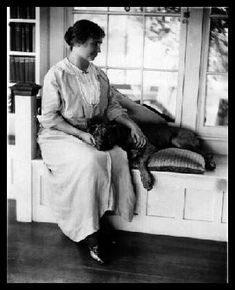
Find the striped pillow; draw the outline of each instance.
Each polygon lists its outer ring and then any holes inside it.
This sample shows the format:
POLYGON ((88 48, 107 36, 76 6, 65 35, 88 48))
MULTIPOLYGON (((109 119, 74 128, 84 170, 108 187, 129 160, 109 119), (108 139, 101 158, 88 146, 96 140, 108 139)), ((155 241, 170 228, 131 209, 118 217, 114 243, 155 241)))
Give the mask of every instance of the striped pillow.
MULTIPOLYGON (((148 164, 148 168, 153 171, 167 171, 183 173, 192 173, 201 174, 205 172, 205 161, 202 155, 188 150, 175 148, 168 148, 160 150, 152 155, 149 160, 148 164)), ((133 164, 133 168, 137 168, 135 164, 133 164)))

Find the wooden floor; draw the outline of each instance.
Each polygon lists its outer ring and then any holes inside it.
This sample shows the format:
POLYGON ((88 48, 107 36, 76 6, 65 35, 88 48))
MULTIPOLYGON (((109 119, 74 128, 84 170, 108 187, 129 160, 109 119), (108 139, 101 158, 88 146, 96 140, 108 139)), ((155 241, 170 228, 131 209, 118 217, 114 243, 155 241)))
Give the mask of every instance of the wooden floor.
POLYGON ((110 261, 108 265, 102 266, 98 265, 89 258, 87 250, 84 245, 77 245, 63 235, 56 224, 42 223, 22 223, 16 222, 15 215, 15 200, 8 200, 8 230, 7 253, 7 283, 204 283, 227 283, 227 247, 226 243, 195 239, 135 233, 120 231, 117 232, 117 239, 118 243, 114 250, 108 249, 108 254, 110 261))

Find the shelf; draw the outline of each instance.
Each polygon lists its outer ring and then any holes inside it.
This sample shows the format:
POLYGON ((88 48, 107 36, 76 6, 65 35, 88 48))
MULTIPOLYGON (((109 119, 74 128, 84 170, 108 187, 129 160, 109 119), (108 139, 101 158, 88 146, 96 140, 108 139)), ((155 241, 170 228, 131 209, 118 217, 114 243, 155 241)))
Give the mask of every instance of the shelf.
POLYGON ((36 52, 31 52, 17 51, 10 51, 9 54, 10 55, 25 56, 36 56, 36 52))
POLYGON ((15 82, 9 82, 8 85, 11 86, 17 83, 15 82))
POLYGON ((14 111, 14 97, 11 93, 11 87, 19 81, 27 82, 28 81, 39 83, 40 70, 39 69, 40 61, 39 63, 40 51, 40 34, 39 30, 40 24, 40 7, 7 7, 7 20, 8 24, 7 29, 7 80, 8 106, 13 113, 14 111), (20 16, 17 18, 15 17, 20 16), (31 17, 33 18, 26 18, 31 17))
POLYGON ((9 21, 10 22, 25 23, 32 23, 36 24, 36 19, 24 19, 14 18, 10 18, 9 21))

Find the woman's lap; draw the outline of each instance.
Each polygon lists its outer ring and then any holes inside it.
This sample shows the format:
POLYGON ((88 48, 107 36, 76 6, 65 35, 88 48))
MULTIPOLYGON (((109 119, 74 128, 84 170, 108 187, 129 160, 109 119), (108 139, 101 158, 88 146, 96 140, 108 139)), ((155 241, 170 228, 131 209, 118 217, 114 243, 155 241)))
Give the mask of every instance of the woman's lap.
POLYGON ((64 166, 68 165, 70 166, 77 165, 75 166, 85 167, 86 165, 93 166, 97 165, 97 163, 103 165, 103 160, 106 160, 107 156, 106 152, 99 151, 94 147, 73 136, 58 132, 58 134, 49 135, 45 135, 39 136, 38 140, 40 145, 41 150, 43 159, 47 166, 51 169, 50 167, 59 166, 63 165, 64 166))

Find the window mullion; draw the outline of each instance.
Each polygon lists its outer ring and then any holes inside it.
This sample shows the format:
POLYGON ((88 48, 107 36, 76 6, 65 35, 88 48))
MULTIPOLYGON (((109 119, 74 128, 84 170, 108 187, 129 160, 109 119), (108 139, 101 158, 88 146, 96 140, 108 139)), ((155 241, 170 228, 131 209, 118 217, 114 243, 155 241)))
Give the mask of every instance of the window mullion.
POLYGON ((143 43, 142 48, 142 56, 141 73, 141 89, 140 104, 144 103, 143 102, 143 90, 144 92, 143 85, 143 81, 144 65, 144 49, 145 43, 146 27, 146 18, 144 14, 143 14, 142 18, 143 22, 143 40, 142 45, 143 43))
POLYGON ((105 71, 107 75, 108 60, 108 56, 109 48, 108 50, 109 46, 109 32, 108 34, 109 28, 109 13, 107 16, 107 24, 106 28, 107 26, 107 32, 106 30, 107 36, 106 46, 106 50, 105 65, 105 71))
POLYGON ((209 9, 205 9, 204 11, 203 20, 203 29, 202 50, 201 67, 200 74, 200 78, 199 95, 199 113, 197 123, 197 132, 200 132, 203 126, 205 113, 205 98, 206 90, 207 64, 209 45, 209 36, 210 30, 209 9))
POLYGON ((181 125, 182 121, 182 113, 183 93, 184 87, 185 73, 186 53, 187 37, 188 25, 188 21, 184 21, 184 12, 188 12, 189 8, 182 8, 181 15, 180 23, 181 23, 180 27, 179 52, 178 72, 177 87, 176 103, 175 122, 176 124, 181 125))
POLYGON ((194 130, 196 129, 196 122, 198 110, 198 104, 199 82, 201 53, 202 37, 202 24, 203 10, 200 8, 190 8, 190 18, 188 23, 187 40, 186 56, 185 69, 185 76, 183 93, 182 112, 182 125, 190 128, 194 130))

